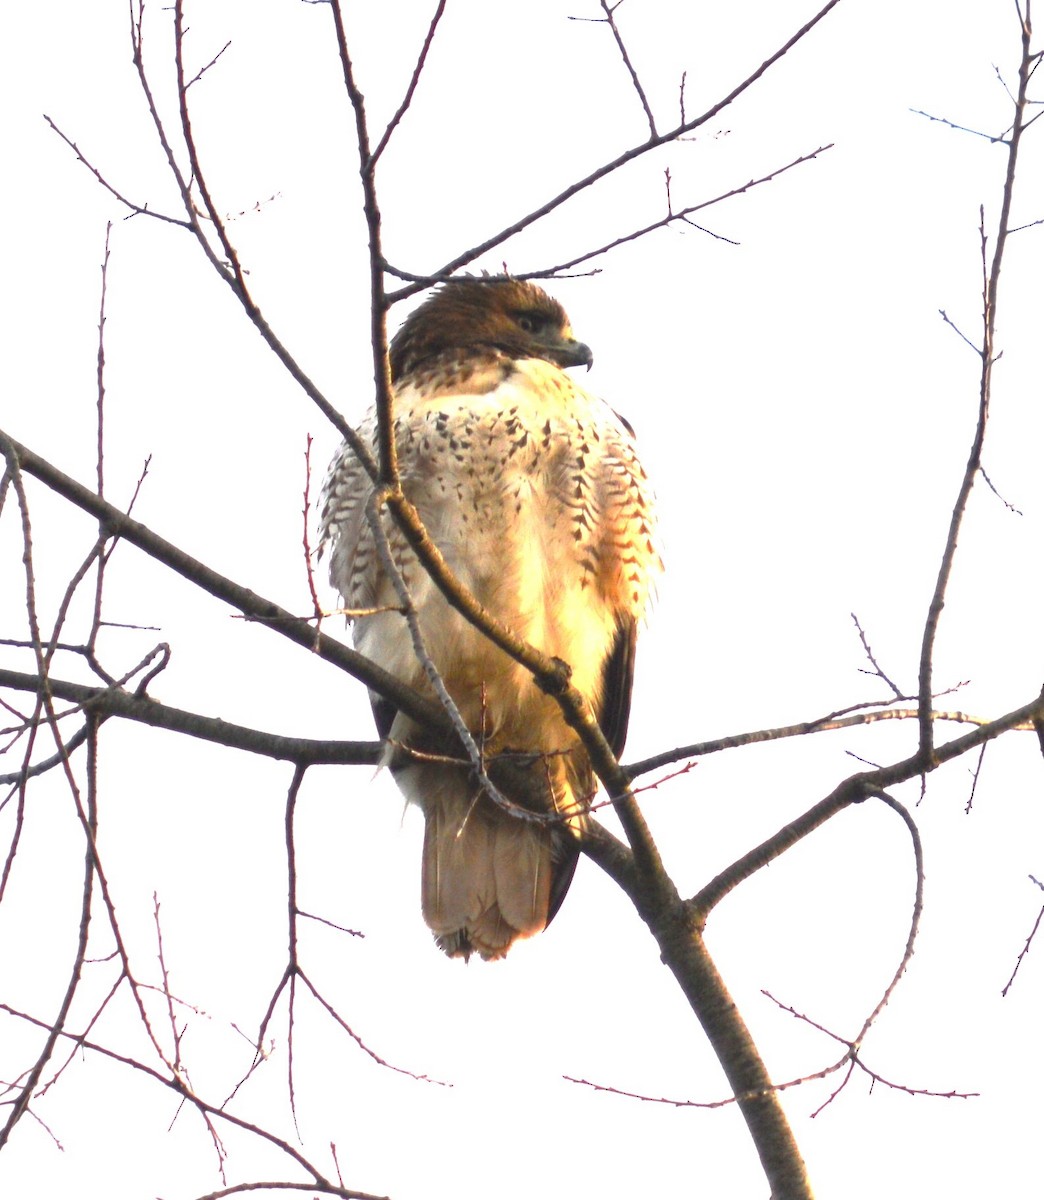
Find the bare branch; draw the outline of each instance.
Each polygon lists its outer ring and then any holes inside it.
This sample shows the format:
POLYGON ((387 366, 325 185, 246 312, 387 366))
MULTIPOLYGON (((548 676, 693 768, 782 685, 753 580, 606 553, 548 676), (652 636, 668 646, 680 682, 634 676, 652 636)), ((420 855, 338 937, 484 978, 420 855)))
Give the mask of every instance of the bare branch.
POLYGON ((977 357, 981 357, 981 348, 975 343, 954 323, 945 310, 939 308, 939 314, 947 325, 970 347, 977 357))
MULTIPOLYGON (((858 1057, 858 1049, 870 1028, 891 997, 911 958, 923 904, 923 858, 919 836, 915 825, 903 806, 883 792, 874 792, 876 796, 899 814, 907 826, 913 845, 915 861, 915 896, 909 933, 900 963, 880 1000, 865 1021, 856 1038, 851 1041, 841 1038, 771 997, 780 1006, 846 1045, 848 1051, 843 1058, 820 1071, 780 1084, 767 1085, 774 1093, 827 1076, 851 1061, 872 1077, 888 1085, 913 1094, 953 1097, 965 1097, 975 1093, 935 1092, 891 1083, 864 1065, 858 1057)), ((681 1107, 714 1108, 737 1101, 742 1103, 764 1098, 764 1090, 757 1090, 724 1100, 705 1102, 656 1098, 565 1076, 569 1080, 601 1091, 681 1107)), ((693 906, 705 914, 717 901, 709 896, 707 888, 693 902, 693 906)), ((838 1094, 839 1089, 828 1099, 827 1104, 838 1094)))
MULTIPOLYGON (((343 1188, 332 1183, 306 1158, 289 1143, 261 1127, 208 1102, 197 1096, 182 1078, 166 1075, 142 1062, 116 1052, 88 1039, 85 1034, 75 1034, 62 1030, 58 1036, 71 1040, 82 1050, 97 1054, 128 1067, 169 1089, 215 1120, 227 1123, 266 1142, 287 1156, 312 1178, 309 1184, 286 1183, 237 1185, 212 1194, 215 1198, 246 1190, 256 1190, 260 1186, 306 1191, 321 1190, 342 1200, 388 1200, 372 1194, 343 1188)), ((49 1023, 0 1001, 0 1010, 37 1027, 50 1030, 49 1023)))
POLYGON ((932 763, 926 766, 919 752, 900 762, 851 776, 838 785, 832 793, 735 862, 702 889, 688 903, 701 922, 719 902, 744 880, 772 861, 845 808, 874 795, 883 797, 884 789, 920 776, 1013 729, 1044 715, 1044 692, 1032 701, 998 719, 935 748, 932 763))
POLYGON ((355 80, 353 64, 349 53, 340 0, 330 0, 345 88, 351 103, 355 120, 360 179, 363 192, 363 208, 369 239, 371 343, 378 434, 379 478, 384 485, 398 485, 397 452, 393 422, 391 381, 387 342, 387 312, 391 304, 385 292, 380 226, 381 220, 375 182, 375 159, 371 153, 364 98, 355 80))
MULTIPOLYGON (((376 478, 377 470, 368 449, 340 414, 319 390, 274 332, 247 289, 242 271, 226 265, 215 251, 200 221, 189 178, 182 171, 159 113, 145 66, 143 50, 143 0, 138 0, 137 15, 134 11, 134 0, 130 0, 130 30, 133 60, 154 128, 181 196, 186 215, 186 223, 211 266, 226 285, 230 287, 250 320, 291 377, 350 445, 371 477, 376 478)), ((179 90, 179 105, 183 120, 183 133, 187 135, 189 157, 199 166, 199 157, 194 145, 184 90, 183 86, 179 90)), ((177 54, 179 80, 183 80, 183 68, 181 64, 181 44, 184 32, 181 22, 181 4, 179 0, 175 9, 177 54)), ((215 226, 224 238, 224 245, 230 253, 229 264, 239 263, 218 214, 214 208, 215 226)))
POLYGON ((668 212, 663 218, 614 239, 606 244, 552 267, 531 272, 520 272, 515 277, 520 279, 549 278, 560 274, 629 242, 639 239, 657 230, 668 227, 676 222, 687 224, 717 239, 736 244, 733 240, 699 226, 688 218, 691 214, 745 193, 755 187, 773 180, 784 173, 804 163, 814 160, 821 154, 833 148, 833 143, 822 146, 759 178, 750 180, 710 199, 672 212, 668 203, 668 212))
MULTIPOLYGON (((15 771, 0 775, 0 785, 14 785, 19 788, 27 781, 63 765, 86 741, 90 731, 90 726, 86 724, 74 734, 62 742, 55 754, 47 758, 15 771)), ((4 888, 0 881, 0 899, 2 899, 4 888)), ((31 678, 39 685, 39 678, 33 675, 31 678)), ((6 805, 6 800, 0 803, 0 810, 6 805)), ((0 687, 4 682, 0 680, 0 687)))
POLYGON ((977 788, 986 751, 989 743, 984 743, 980 748, 978 759, 973 773, 972 784, 967 802, 964 810, 966 815, 970 814, 972 809, 975 795, 977 788))
MULTIPOLYGON (((579 193, 638 158, 691 132, 710 121, 749 89, 776 63, 824 19, 841 0, 829 0, 826 4, 789 39, 722 99, 698 116, 631 148, 574 183, 536 209, 502 229, 484 241, 459 254, 430 275, 410 283, 387 294, 388 303, 393 304, 415 293, 435 281, 446 278, 555 210, 579 193)), ((333 0, 336 9, 338 0, 333 0)))
POLYGON ((1018 516, 1024 516, 1024 513, 1018 508, 1007 500, 999 491, 983 467, 980 464, 979 472, 990 490, 1001 502, 1007 510, 1018 516))
MULTIPOLYGON (((131 693, 118 688, 97 688, 48 677, 47 688, 51 695, 74 702, 93 718, 99 720, 114 716, 279 760, 290 761, 303 766, 324 764, 375 765, 380 760, 381 743, 371 741, 335 741, 285 736, 243 726, 163 704, 144 694, 131 693)), ((0 686, 37 694, 42 690, 40 676, 0 669, 0 686)), ((8 776, 0 776, 0 784, 17 782, 23 777, 41 773, 55 764, 49 760, 8 776)), ((83 743, 83 735, 65 742, 65 758, 83 743)))
POLYGON ((399 681, 370 660, 325 634, 317 634, 310 624, 204 565, 58 470, 0 430, 0 448, 9 447, 22 469, 77 506, 104 521, 109 532, 126 540, 212 595, 230 604, 241 612, 264 621, 270 629, 314 652, 320 657, 352 675, 422 723, 437 726, 443 721, 438 708, 399 681))
POLYGON ((954 130, 971 134, 985 139, 995 144, 1000 143, 1008 144, 1007 132, 1003 135, 991 135, 979 130, 958 124, 946 118, 938 117, 920 109, 910 108, 909 111, 925 118, 932 122, 941 123, 954 130))
POLYGON ((312 617, 316 623, 316 636, 320 632, 324 612, 318 596, 313 569, 313 554, 310 535, 314 517, 310 492, 311 478, 311 456, 312 438, 310 434, 306 438, 305 459, 305 482, 303 496, 302 525, 302 544, 307 584, 313 607, 312 617))
MULTIPOLYGON (((93 841, 88 838, 84 854, 84 872, 77 939, 68 981, 56 1014, 47 1025, 47 1035, 33 1065, 27 1073, 11 1107, 7 1120, 0 1130, 0 1149, 6 1144, 15 1126, 28 1109, 31 1098, 54 1051, 59 1038, 64 1034, 65 1025, 79 984, 87 950, 95 872, 95 858, 93 841)), ((92 725, 87 736, 91 759, 89 771, 88 821, 92 829, 96 818, 96 773, 94 769, 96 749, 96 728, 92 725)), ((5 885, 10 864, 9 860, 4 873, 5 885)), ((59 753, 63 749, 59 743, 59 753)))
MULTIPOLYGON (((882 708, 872 711, 841 715, 858 709, 887 704, 891 701, 868 701, 817 719, 786 726, 748 732, 676 748, 637 762, 624 764, 622 768, 631 779, 673 763, 743 746, 859 726, 886 720, 917 720, 921 716, 919 710, 882 708)), ((981 728, 991 725, 991 719, 953 710, 932 710, 932 721, 970 724, 981 728)), ((1006 728, 1031 733, 1034 727, 1031 717, 1006 728)))
POLYGON ((204 66, 199 69, 193 77, 185 85, 186 92, 195 84, 200 81, 203 77, 217 62, 231 46, 231 40, 228 40, 222 47, 204 66))
POLYGON ((859 1041, 850 1042, 804 1014, 779 1000, 764 988, 761 993, 783 1011, 848 1048, 845 1055, 827 1068, 798 1080, 792 1081, 792 1085, 825 1078, 847 1064, 849 1068, 840 1084, 810 1116, 814 1118, 827 1108, 848 1084, 856 1067, 871 1079, 891 1089, 904 1092, 909 1095, 945 1099, 971 1099, 980 1096, 975 1092, 962 1092, 954 1090, 941 1091, 915 1087, 890 1081, 866 1065, 859 1054, 859 1041))
POLYGON ((920 757, 927 767, 933 756, 933 724, 931 718, 932 655, 953 564, 956 554, 958 537, 973 485, 981 467, 983 447, 989 412, 994 356, 994 336, 1001 270, 1009 229, 1018 155, 1023 131, 1029 81, 1035 56, 1030 51, 1031 30, 1028 16, 1021 23, 1022 56, 1020 61, 1018 95, 1013 100, 1014 109, 1007 163, 992 262, 987 271, 987 244, 984 213, 980 209, 980 230, 983 277, 983 324, 981 350, 982 368, 977 422, 962 482, 953 509, 934 591, 924 625, 919 671, 920 757))
POLYGON ((368 166, 372 172, 383 153, 392 135, 410 106, 422 73, 426 64, 435 33, 446 7, 446 0, 438 0, 436 10, 430 23, 410 81, 403 99, 387 126, 377 146, 370 156, 368 166))
POLYGON ((873 794, 895 812, 906 825, 910 837, 914 855, 915 877, 915 892, 907 941, 899 964, 891 980, 878 1003, 866 1019, 854 1042, 856 1049, 861 1044, 869 1030, 891 998, 911 960, 923 910, 924 872, 923 849, 916 824, 905 807, 881 789, 873 794))
MULTIPOLYGON (((296 1132, 300 1141, 294 1083, 293 1054, 295 983, 301 969, 298 954, 297 858, 295 847, 295 818, 297 802, 306 769, 298 764, 288 790, 284 821, 286 854, 287 888, 287 935, 288 939, 287 962, 283 979, 289 979, 287 1050, 287 1081, 289 1105, 296 1132)), ((259 1048, 263 1034, 258 1039, 259 1048)))
POLYGON ((420 1082, 428 1083, 438 1087, 452 1088, 454 1085, 450 1082, 434 1078, 426 1074, 421 1074, 405 1068, 397 1066, 383 1058, 368 1046, 318 990, 310 979, 303 971, 299 971, 298 975, 320 1005, 343 1031, 377 1064, 393 1072, 407 1076, 420 1082))
POLYGON ((855 625, 862 645, 867 658, 874 670, 872 673, 878 677, 890 687, 896 700, 903 700, 903 692, 882 669, 876 659, 870 646, 866 635, 856 614, 852 612, 851 616, 855 625))
POLYGON ((181 218, 173 217, 149 208, 147 203, 142 205, 130 200, 107 180, 101 173, 86 157, 75 142, 68 137, 48 115, 44 114, 44 119, 50 127, 66 144, 74 153, 76 157, 94 176, 99 184, 112 195, 120 203, 130 210, 130 216, 139 215, 148 216, 187 229, 191 229, 191 223, 181 218))
MULTIPOLYGON (((593 22, 607 24, 614 38, 624 64, 630 76, 632 84, 641 104, 647 120, 651 137, 655 138, 657 134, 655 120, 647 98, 637 73, 632 63, 615 19, 615 12, 622 4, 624 0, 617 0, 612 6, 605 0, 600 0, 601 7, 606 16, 593 22)), ((581 18, 570 17, 571 20, 577 20, 581 18)))
MULTIPOLYGON (((1001 992, 1002 997, 1006 997, 1013 985, 1017 974, 1030 949, 1044 918, 1044 906, 1038 915, 1022 949, 1018 956, 1010 977, 1001 992)), ((1032 876, 1028 877, 1037 885, 1039 889, 1044 890, 1044 885, 1032 876)))
MULTIPOLYGON (((188 107, 188 89, 199 76, 186 83, 184 60, 184 43, 186 31, 184 25, 184 0, 174 0, 174 53, 181 132, 188 155, 192 182, 202 198, 206 213, 216 233, 228 265, 223 272, 235 290, 247 303, 251 303, 243 269, 236 250, 229 239, 223 220, 212 199, 195 143, 188 107)), ((191 200, 190 186, 183 186, 183 196, 190 211, 190 219, 196 208, 191 200)), ((195 231, 203 238, 202 229, 196 220, 195 231)))

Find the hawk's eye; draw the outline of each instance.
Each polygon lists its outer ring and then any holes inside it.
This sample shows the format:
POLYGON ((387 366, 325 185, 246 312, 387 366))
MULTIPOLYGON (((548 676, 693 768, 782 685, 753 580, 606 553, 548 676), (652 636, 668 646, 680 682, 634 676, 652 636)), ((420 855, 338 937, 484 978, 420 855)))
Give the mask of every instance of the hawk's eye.
POLYGON ((518 314, 516 317, 516 322, 523 331, 530 334, 536 334, 542 329, 544 322, 537 317, 526 314, 518 314))

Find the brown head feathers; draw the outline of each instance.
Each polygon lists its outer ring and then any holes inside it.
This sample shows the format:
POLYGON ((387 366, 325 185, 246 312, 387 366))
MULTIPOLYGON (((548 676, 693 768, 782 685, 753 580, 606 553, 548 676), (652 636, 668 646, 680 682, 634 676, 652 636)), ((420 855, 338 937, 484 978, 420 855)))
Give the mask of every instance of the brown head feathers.
POLYGON ((450 353, 499 351, 511 358, 542 358, 561 367, 591 365, 593 357, 589 348, 574 338, 564 308, 535 284, 505 276, 455 278, 439 286, 407 319, 391 342, 389 356, 393 384, 434 359, 450 353))

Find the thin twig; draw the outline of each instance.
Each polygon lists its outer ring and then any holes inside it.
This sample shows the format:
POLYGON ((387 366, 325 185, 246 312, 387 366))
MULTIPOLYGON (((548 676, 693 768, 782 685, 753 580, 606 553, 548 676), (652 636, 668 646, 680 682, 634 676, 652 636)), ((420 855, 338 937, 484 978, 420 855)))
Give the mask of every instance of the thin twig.
MULTIPOLYGON (((1029 952, 1039 929, 1044 918, 1044 906, 1038 915, 1022 949, 1019 954, 1011 974, 1001 993, 1002 997, 1006 997, 1013 984, 1023 961, 1029 952)), ((1031 875, 1030 879, 1040 887, 1044 886, 1031 875)))
POLYGON ((403 99, 387 126, 376 147, 370 156, 367 166, 372 170, 380 159, 394 132, 412 103, 421 75, 426 65, 431 46, 439 23, 445 10, 447 0, 438 0, 436 10, 430 23, 411 78, 403 99))
POLYGON ((390 305, 415 294, 435 281, 447 278, 563 205, 576 195, 640 157, 676 140, 710 121, 747 91, 833 10, 841 0, 829 0, 818 12, 723 98, 697 117, 684 121, 674 128, 632 147, 575 182, 537 208, 508 225, 492 236, 455 256, 429 276, 411 282, 386 294, 390 305))
POLYGON ((827 796, 765 841, 742 856, 712 880, 688 902, 698 922, 703 923, 716 905, 742 882, 770 863, 844 809, 871 796, 882 796, 887 788, 918 777, 977 748, 1009 731, 1044 715, 1044 692, 1033 700, 1001 717, 935 748, 932 761, 927 767, 919 751, 904 760, 848 777, 827 796))
POLYGON ((909 108, 910 113, 924 117, 930 121, 943 124, 956 131, 967 133, 980 137, 994 144, 998 143, 1009 144, 1006 134, 1002 135, 992 135, 976 129, 958 124, 947 118, 937 117, 921 109, 909 108))
MULTIPOLYGON (((139 0, 135 16, 134 0, 130 0, 130 29, 132 57, 155 131, 182 199, 187 225, 214 271, 233 292, 247 316, 295 382, 352 447, 364 468, 375 479, 377 468, 368 449, 358 437, 355 431, 320 391, 272 329, 246 287, 242 270, 231 269, 214 249, 201 222, 192 190, 191 179, 182 170, 159 112, 145 65, 143 37, 143 0, 139 0)), ((188 156, 201 168, 201 161, 194 144, 183 87, 179 95, 179 108, 184 114, 184 131, 189 140, 188 156)), ((175 15, 183 38, 184 32, 177 9, 175 15)), ((215 227, 224 234, 224 227, 219 218, 215 227)), ((230 261, 239 262, 234 249, 230 261)), ((231 249, 231 243, 225 233, 225 242, 231 249)))
MULTIPOLYGON (((294 1183, 261 1185, 305 1191, 322 1190, 343 1200, 388 1200, 371 1194, 342 1188, 335 1185, 292 1145, 269 1131, 199 1097, 183 1079, 165 1074, 138 1060, 118 1053, 89 1039, 83 1034, 70 1033, 63 1030, 59 1036, 73 1041, 81 1050, 96 1054, 134 1070, 160 1084, 191 1103, 214 1120, 224 1122, 241 1131, 261 1139, 287 1156, 312 1178, 309 1184, 294 1183)), ((0 1001, 0 1010, 36 1027, 50 1029, 49 1023, 0 1001)), ((256 1189, 257 1184, 245 1184, 210 1194, 214 1197, 233 1194, 238 1191, 256 1189)))
POLYGON ((854 612, 850 614, 857 630, 859 638, 867 658, 873 668, 873 673, 892 689, 895 699, 899 700, 903 699, 903 692, 883 670, 874 655, 865 632, 862 627, 856 614, 854 612))
POLYGON ((516 273, 518 279, 551 278, 624 245, 677 222, 687 224, 717 239, 738 244, 730 239, 706 229, 689 220, 690 214, 715 205, 775 179, 786 172, 800 165, 814 160, 820 155, 834 147, 830 142, 758 178, 750 180, 710 199, 668 213, 658 220, 620 236, 594 249, 551 267, 529 272, 516 273))
POLYGON ((302 527, 302 540, 307 584, 313 607, 313 616, 317 638, 321 628, 324 612, 317 593, 313 568, 313 556, 310 533, 313 516, 310 491, 311 481, 311 459, 312 437, 309 433, 306 438, 305 459, 305 480, 303 498, 302 527))
POLYGON ((50 117, 44 114, 44 119, 50 127, 74 153, 77 159, 95 178, 99 184, 130 211, 129 216, 141 215, 150 217, 191 231, 191 222, 149 208, 147 204, 139 204, 129 199, 108 181, 101 173, 87 158, 76 143, 64 133, 50 117))
POLYGON ((605 0, 600 0, 601 7, 606 16, 600 23, 608 24, 624 64, 630 76, 633 87, 639 99, 647 120, 651 138, 656 138, 658 133, 654 117, 648 100, 636 70, 633 65, 615 19, 615 12, 622 4, 624 0, 617 0, 612 6, 605 0))
MULTIPOLYGON (((622 769, 632 780, 648 772, 681 761, 740 747, 794 737, 855 727, 887 720, 919 720, 920 712, 916 708, 904 709, 881 708, 875 711, 858 712, 845 716, 834 715, 781 727, 752 731, 679 747, 637 762, 624 764, 622 769)), ((973 725, 980 728, 991 725, 991 719, 955 710, 942 710, 932 709, 932 719, 936 722, 949 722, 973 725)), ((1035 729, 1032 720, 1028 715, 1024 720, 1007 728, 1030 733, 1035 729)), ((862 709, 874 704, 885 705, 889 701, 866 702, 852 708, 862 709)))
POLYGON ((1000 212, 997 225, 992 263, 987 269, 987 242, 984 211, 980 209, 980 231, 983 284, 983 323, 980 353, 982 362, 977 422, 963 478, 953 508, 935 587, 924 625, 919 668, 919 753, 926 767, 932 761, 934 732, 931 716, 931 695, 934 645, 957 548, 958 537, 973 485, 980 469, 990 404, 993 365, 995 361, 994 338, 1001 269, 1008 236, 1019 149, 1025 127, 1024 118, 1033 56, 1030 49, 1031 29, 1028 10, 1021 22, 1022 55, 1020 60, 1018 95, 1013 99, 1014 109, 1000 212))

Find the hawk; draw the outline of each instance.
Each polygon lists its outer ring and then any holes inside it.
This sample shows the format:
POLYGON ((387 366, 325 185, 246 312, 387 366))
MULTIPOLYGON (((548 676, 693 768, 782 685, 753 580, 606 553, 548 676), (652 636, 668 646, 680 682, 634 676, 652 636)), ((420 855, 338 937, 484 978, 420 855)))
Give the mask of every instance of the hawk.
MULTIPOLYGON (((562 306, 533 283, 495 276, 451 279, 431 294, 408 318, 389 346, 395 430, 402 488, 454 574, 487 610, 536 648, 569 664, 572 682, 589 703, 616 755, 622 753, 628 724, 636 636, 660 562, 655 546, 652 493, 627 421, 571 380, 563 368, 592 365, 590 348, 575 339, 562 306)), ((374 485, 347 443, 332 462, 324 490, 321 534, 331 547, 330 578, 354 616, 355 647, 399 679, 433 698, 435 693, 415 650, 396 588, 381 562, 393 561, 407 586, 427 654, 482 752, 485 772, 503 800, 488 794, 455 738, 422 727, 379 696, 370 697, 386 760, 401 791, 425 813, 421 908, 440 948, 452 957, 502 958, 515 940, 543 931, 564 900, 578 859, 579 837, 596 784, 587 754, 557 705, 520 666, 452 608, 428 576, 387 513, 382 514, 384 547, 377 545, 365 510, 374 485), (535 820, 516 815, 520 807, 544 815, 535 820)), ((359 432, 376 450, 377 422, 371 409, 359 432)))

